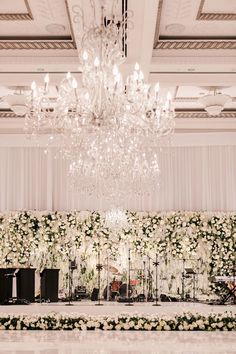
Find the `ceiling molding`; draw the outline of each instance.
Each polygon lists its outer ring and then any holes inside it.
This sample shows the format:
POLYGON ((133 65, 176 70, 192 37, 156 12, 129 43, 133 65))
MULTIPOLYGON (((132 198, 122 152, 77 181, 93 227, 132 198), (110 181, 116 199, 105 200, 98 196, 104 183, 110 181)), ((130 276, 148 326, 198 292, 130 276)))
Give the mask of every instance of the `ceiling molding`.
MULTIPOLYGON (((167 49, 175 50, 187 49, 188 50, 198 50, 221 49, 236 49, 236 39, 226 38, 219 39, 185 38, 176 38, 170 39, 160 37, 160 28, 161 20, 163 5, 163 0, 159 0, 157 16, 156 27, 153 50, 169 50, 167 49)), ((205 0, 201 0, 197 16, 197 20, 203 20, 208 21, 219 20, 223 21, 236 20, 236 14, 230 13, 232 14, 224 13, 226 14, 214 13, 204 13, 202 12, 205 0)))
MULTIPOLYGON (((197 102, 199 98, 203 97, 204 96, 194 97, 178 97, 174 96, 173 100, 176 102, 197 102)), ((236 102, 236 97, 232 97, 232 102, 236 102)), ((207 96, 207 93, 206 94, 207 96)))
POLYGON ((18 118, 18 117, 13 111, 9 110, 0 110, 0 118, 18 118))
POLYGON ((25 13, 0 13, 0 21, 23 21, 28 20, 32 21, 34 19, 32 13, 31 8, 30 8, 28 0, 24 0, 26 8, 27 8, 27 12, 25 13))
MULTIPOLYGON (((201 118, 206 119, 206 118, 210 119, 219 118, 236 118, 236 110, 224 110, 219 116, 211 117, 203 110, 177 110, 175 111, 176 115, 176 118, 201 118)), ((1 110, 0 111, 0 119, 3 118, 15 118, 22 119, 25 117, 20 117, 15 114, 14 112, 9 109, 3 109, 1 110)))
POLYGON ((71 40, 19 40, 0 40, 0 50, 55 50, 60 49, 58 50, 76 49, 75 41, 71 40))
POLYGON ((209 116, 207 112, 203 110, 176 110, 175 112, 177 120, 179 118, 184 118, 188 119, 193 118, 211 119, 220 118, 236 118, 236 110, 225 110, 218 116, 209 116))
POLYGON ((236 40, 196 40, 190 39, 192 40, 159 40, 156 44, 155 48, 153 49, 164 50, 204 50, 215 49, 213 50, 232 49, 230 50, 236 49, 236 40))
POLYGON ((197 15, 196 20, 205 21, 235 21, 236 19, 236 14, 234 13, 204 13, 203 10, 204 5, 206 0, 201 0, 198 11, 197 15))
POLYGON ((163 4, 163 0, 159 0, 157 13, 156 26, 154 41, 154 49, 157 45, 159 40, 160 32, 161 17, 163 4))
MULTIPOLYGON (((59 38, 51 39, 43 38, 37 39, 39 38, 32 38, 26 39, 18 38, 0 39, 0 50, 70 50, 77 49, 77 47, 73 28, 72 21, 69 9, 68 0, 64 0, 65 4, 66 12, 70 26, 71 38, 67 39, 59 38)), ((28 2, 28 0, 24 0, 30 16, 33 18, 28 2)), ((20 15, 19 13, 15 15, 20 15)), ((27 15, 26 13, 22 15, 27 15)))

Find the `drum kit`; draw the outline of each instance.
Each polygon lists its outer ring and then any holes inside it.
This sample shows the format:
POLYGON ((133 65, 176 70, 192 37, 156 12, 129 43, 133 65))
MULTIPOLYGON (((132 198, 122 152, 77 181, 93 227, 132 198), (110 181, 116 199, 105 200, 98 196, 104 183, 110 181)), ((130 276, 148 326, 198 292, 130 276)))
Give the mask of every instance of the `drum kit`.
MULTIPOLYGON (((105 288, 103 292, 103 298, 109 301, 114 301, 131 303, 135 301, 145 301, 145 295, 139 293, 140 287, 142 283, 142 279, 138 279, 135 276, 134 279, 129 276, 127 280, 127 277, 126 272, 123 273, 113 266, 104 266, 103 268, 109 273, 112 279, 105 288), (124 278, 126 279, 123 283, 122 279, 124 278)), ((129 271, 131 273, 142 274, 143 270, 136 268, 130 268, 129 271)), ((144 276, 141 274, 141 278, 144 276)))

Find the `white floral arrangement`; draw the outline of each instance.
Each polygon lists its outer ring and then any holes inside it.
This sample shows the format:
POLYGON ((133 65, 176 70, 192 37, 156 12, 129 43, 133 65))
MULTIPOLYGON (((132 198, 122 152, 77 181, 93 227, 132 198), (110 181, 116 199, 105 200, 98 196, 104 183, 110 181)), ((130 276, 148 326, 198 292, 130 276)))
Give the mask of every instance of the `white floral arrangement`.
POLYGON ((211 314, 207 315, 187 313, 179 315, 158 317, 154 315, 141 315, 137 314, 131 315, 126 314, 110 316, 91 316, 80 314, 65 314, 51 313, 47 315, 0 315, 0 330, 83 330, 134 330, 157 331, 236 331, 236 317, 231 313, 226 312, 222 314, 211 314))
POLYGON ((10 213, 0 214, 0 252, 1 266, 15 265, 31 265, 40 270, 44 267, 59 267, 65 274, 68 270, 65 265, 69 257, 83 251, 90 255, 96 255, 99 247, 103 252, 109 252, 111 258, 116 259, 120 252, 120 245, 129 243, 129 247, 138 254, 156 253, 161 257, 168 259, 171 257, 179 260, 199 255, 200 248, 204 250, 200 257, 204 263, 208 276, 217 275, 232 275, 235 258, 236 228, 236 213, 183 212, 178 211, 157 213, 133 212, 127 211, 128 226, 117 234, 105 227, 105 212, 51 212, 19 211, 10 213))

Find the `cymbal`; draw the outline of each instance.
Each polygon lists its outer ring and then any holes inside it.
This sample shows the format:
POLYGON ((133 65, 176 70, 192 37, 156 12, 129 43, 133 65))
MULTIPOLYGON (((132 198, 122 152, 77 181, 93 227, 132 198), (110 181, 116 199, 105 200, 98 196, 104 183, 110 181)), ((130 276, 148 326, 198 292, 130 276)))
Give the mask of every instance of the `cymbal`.
POLYGON ((137 268, 131 268, 130 271, 141 271, 143 269, 137 268))
POLYGON ((115 274, 119 272, 119 271, 116 267, 112 266, 110 266, 104 265, 104 269, 110 272, 115 274))

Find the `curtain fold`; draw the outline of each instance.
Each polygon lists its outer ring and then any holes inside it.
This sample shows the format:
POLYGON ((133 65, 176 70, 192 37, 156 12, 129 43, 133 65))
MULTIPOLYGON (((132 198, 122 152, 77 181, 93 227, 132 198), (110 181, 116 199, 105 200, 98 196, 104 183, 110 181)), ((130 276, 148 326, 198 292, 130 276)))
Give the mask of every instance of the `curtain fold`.
MULTIPOLYGON (((161 211, 176 210, 236 211, 236 146, 190 146, 188 147, 175 147, 167 148, 160 156, 160 167, 161 171, 160 186, 153 194, 147 197, 132 196, 128 195, 122 207, 132 210, 161 211)), ((49 151, 46 155, 43 147, 0 147, 0 212, 15 210, 76 210, 105 210, 109 208, 108 204, 92 196, 85 198, 74 190, 67 175, 67 168, 66 163, 63 159, 54 157, 54 151, 49 151)))

